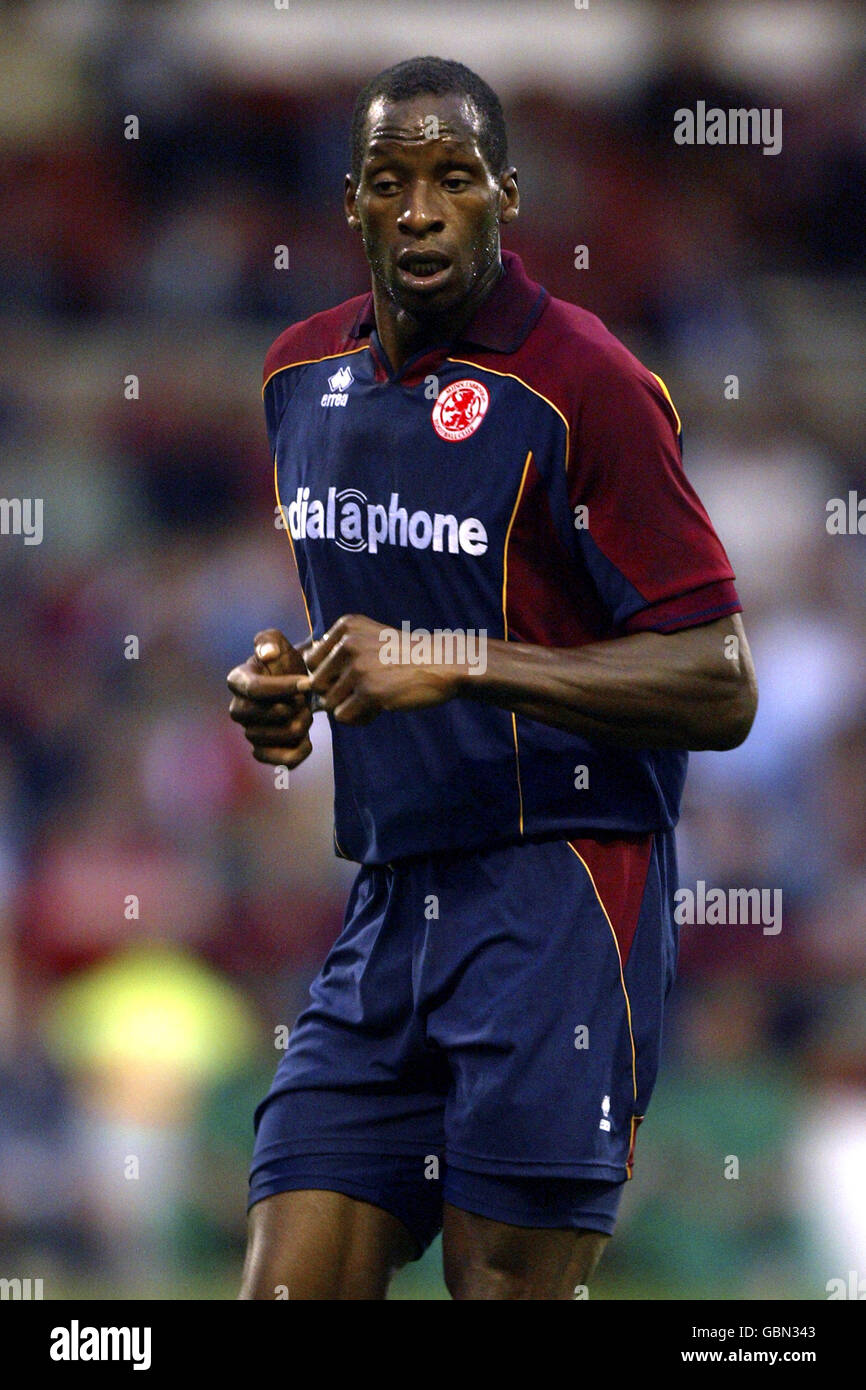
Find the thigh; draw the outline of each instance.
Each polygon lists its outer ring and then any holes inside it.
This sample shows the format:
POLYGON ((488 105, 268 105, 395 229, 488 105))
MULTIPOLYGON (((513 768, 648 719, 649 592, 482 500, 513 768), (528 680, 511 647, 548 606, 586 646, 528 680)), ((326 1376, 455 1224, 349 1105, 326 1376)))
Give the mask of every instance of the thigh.
MULTIPOLYGON (((363 1244, 364 1233, 379 1226, 388 1231, 400 1229, 400 1253, 408 1259, 417 1259, 431 1244, 442 1225, 442 1188, 438 1156, 430 1155, 426 1160, 415 1154, 381 1154, 336 1152, 289 1155, 261 1164, 250 1179, 250 1234, 267 1241, 267 1263, 281 1265, 292 1258, 292 1246, 299 1238, 294 1221, 284 1229, 277 1217, 263 1214, 283 1209, 269 1205, 275 1195, 314 1192, 318 1194, 315 1210, 344 1212, 343 1234, 352 1233, 363 1244), (349 1208, 342 1202, 333 1202, 324 1194, 337 1194, 355 1203, 354 1226, 347 1225, 349 1208), (376 1212, 389 1216, 388 1222, 382 1222, 376 1212)), ((345 1254, 348 1247, 342 1243, 338 1248, 345 1254)), ((353 1251, 350 1262, 358 1263, 353 1251)), ((287 1204, 293 1213, 295 1204, 287 1204)))
POLYGON ((424 1155, 441 1152, 444 1143, 443 1114, 448 1077, 443 1060, 427 1047, 422 1021, 416 1015, 413 996, 414 926, 411 898, 408 907, 401 874, 384 867, 365 867, 360 870, 348 900, 345 926, 310 989, 310 1002, 293 1026, 267 1095, 258 1106, 254 1118, 256 1138, 252 1163, 253 1186, 258 1169, 289 1156, 335 1154, 364 1155, 424 1155))
POLYGON ((608 1234, 592 1229, 561 1229, 518 1227, 463 1210, 446 1203, 444 1209, 443 1260, 446 1283, 454 1300, 537 1300, 566 1301, 585 1296, 587 1285, 609 1238, 608 1234))
POLYGON ((274 1297, 273 1287, 289 1285, 289 1296, 381 1296, 395 1259, 417 1258, 435 1237, 442 1220, 439 1164, 444 1148, 443 1114, 449 1074, 442 1058, 428 1049, 412 998, 414 915, 405 908, 399 871, 362 868, 349 898, 344 929, 311 988, 311 1002, 293 1028, 269 1092, 257 1108, 249 1193, 250 1237, 244 1288, 260 1290, 255 1297, 274 1297), (292 1289, 342 1289, 347 1278, 349 1287, 375 1290, 369 1294, 292 1293, 292 1289), (314 1250, 322 1250, 322 1260, 309 1260, 314 1250))
POLYGON ((653 836, 610 837, 521 845, 437 864, 439 931, 431 934, 425 970, 427 1032, 447 1056, 452 1078, 445 1114, 446 1164, 474 1172, 545 1178, 583 1178, 619 1183, 631 1176, 635 1132, 649 1100, 657 1068, 662 1008, 670 973, 669 906, 661 900, 653 836))
POLYGON ((314 1190, 284 1191, 262 1199, 250 1209, 247 1252, 239 1298, 259 1300, 384 1300, 392 1273, 416 1254, 415 1242, 402 1222, 386 1210, 336 1191, 314 1190))

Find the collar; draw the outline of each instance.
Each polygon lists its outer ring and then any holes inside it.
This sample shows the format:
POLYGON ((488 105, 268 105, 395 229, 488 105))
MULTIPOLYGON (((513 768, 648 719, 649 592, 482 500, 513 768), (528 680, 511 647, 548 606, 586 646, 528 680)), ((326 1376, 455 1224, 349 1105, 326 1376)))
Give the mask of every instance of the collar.
MULTIPOLYGON (((549 296, 547 290, 527 276, 521 258, 513 251, 501 251, 503 273, 456 342, 467 343, 506 354, 515 352, 525 340, 540 315, 549 296)), ((372 292, 369 293, 361 306, 349 336, 356 339, 367 336, 376 327, 372 292)))

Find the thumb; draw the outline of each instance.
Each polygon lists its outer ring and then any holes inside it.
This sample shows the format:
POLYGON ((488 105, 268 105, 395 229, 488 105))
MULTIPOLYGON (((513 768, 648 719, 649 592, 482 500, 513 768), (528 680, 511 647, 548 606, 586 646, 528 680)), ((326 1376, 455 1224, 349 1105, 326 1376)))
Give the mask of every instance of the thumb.
POLYGON ((255 656, 262 664, 266 673, 273 675, 306 675, 306 667, 303 657, 279 630, 270 629, 257 633, 254 643, 255 656))
POLYGON ((282 632, 276 629, 268 629, 257 633, 254 642, 254 651, 256 656, 263 664, 270 674, 287 674, 289 664, 286 660, 292 650, 291 645, 282 632))

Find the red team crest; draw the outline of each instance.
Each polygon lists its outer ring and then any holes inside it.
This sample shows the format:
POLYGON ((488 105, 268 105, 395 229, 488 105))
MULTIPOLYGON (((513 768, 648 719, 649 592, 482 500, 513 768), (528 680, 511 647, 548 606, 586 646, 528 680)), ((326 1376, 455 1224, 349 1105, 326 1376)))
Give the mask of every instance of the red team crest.
POLYGON ((489 393, 484 385, 472 379, 462 379, 447 386, 438 395, 432 411, 432 422, 435 430, 441 438, 451 441, 462 440, 471 435, 480 425, 489 405, 489 393))

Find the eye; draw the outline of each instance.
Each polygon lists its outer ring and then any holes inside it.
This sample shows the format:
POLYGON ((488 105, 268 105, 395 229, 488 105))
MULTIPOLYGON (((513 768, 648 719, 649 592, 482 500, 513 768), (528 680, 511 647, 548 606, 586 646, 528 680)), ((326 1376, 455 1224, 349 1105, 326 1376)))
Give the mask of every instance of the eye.
POLYGON ((465 175, 449 175, 443 181, 443 185, 448 191, 455 192, 459 191, 469 185, 470 181, 465 175))
POLYGON ((386 196, 399 188, 397 181, 393 179, 384 178, 382 179, 375 179, 372 183, 373 191, 377 194, 386 196))

